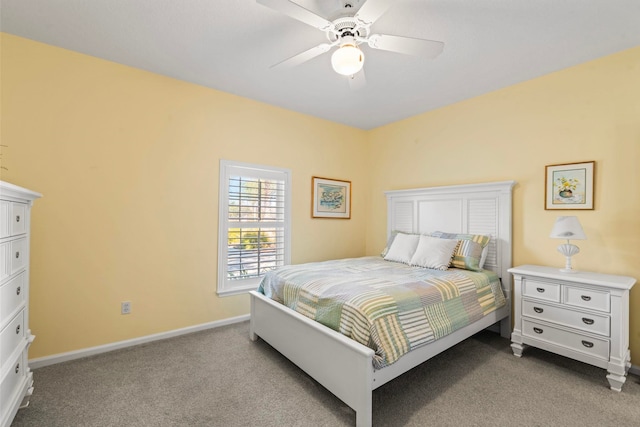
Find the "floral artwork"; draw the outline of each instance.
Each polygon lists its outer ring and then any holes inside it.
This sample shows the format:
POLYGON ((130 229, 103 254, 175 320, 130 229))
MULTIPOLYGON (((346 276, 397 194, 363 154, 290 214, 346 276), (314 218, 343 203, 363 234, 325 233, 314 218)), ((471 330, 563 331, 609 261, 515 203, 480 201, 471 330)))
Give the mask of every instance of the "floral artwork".
POLYGON ((350 181, 343 181, 324 178, 312 177, 312 217, 317 218, 337 218, 350 219, 350 205, 351 200, 350 189, 351 185, 350 181))
POLYGON ((555 180, 556 187, 554 193, 554 198, 553 203, 568 204, 579 203, 583 203, 584 199, 584 184, 585 180, 584 178, 585 170, 583 169, 559 172, 554 173, 554 176, 558 176, 555 180), (580 175, 580 178, 567 177, 567 175, 571 175, 576 174, 580 175))
POLYGON ((593 209, 593 176, 594 162, 586 162, 573 164, 551 165, 546 167, 546 209, 593 209))

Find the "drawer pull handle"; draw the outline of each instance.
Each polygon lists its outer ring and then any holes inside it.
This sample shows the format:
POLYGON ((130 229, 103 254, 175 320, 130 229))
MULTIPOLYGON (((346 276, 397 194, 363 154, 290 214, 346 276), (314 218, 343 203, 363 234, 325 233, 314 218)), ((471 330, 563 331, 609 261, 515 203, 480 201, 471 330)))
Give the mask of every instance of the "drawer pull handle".
POLYGON ((590 348, 591 348, 595 345, 591 342, 583 340, 582 343, 585 347, 590 348))
POLYGON ((536 287, 537 292, 542 293, 546 292, 545 291, 545 289, 543 288, 538 287, 537 289, 536 287))
POLYGON ((20 330, 20 325, 17 325, 16 330, 16 334, 19 334, 20 330))
POLYGON ((591 299, 591 297, 586 295, 582 295, 581 298, 582 300, 586 301, 590 301, 591 299))
POLYGON ((543 309, 538 307, 535 307, 533 308, 536 313, 542 313, 544 310, 543 309))
POLYGON ((19 285, 16 290, 16 295, 20 295, 21 291, 21 287, 19 285))
POLYGON ((582 318, 582 320, 585 324, 589 325, 593 325, 594 324, 594 320, 592 319, 586 318, 582 318))
POLYGON ((543 333, 543 329, 535 327, 533 329, 535 333, 540 334, 542 334, 543 333))
POLYGON ((20 222, 20 215, 17 215, 16 218, 16 222, 20 222))
POLYGON ((17 375, 19 372, 20 365, 19 363, 16 365, 15 372, 17 375))
POLYGON ((15 258, 18 259, 20 255, 20 253, 21 252, 17 251, 16 252, 15 258))

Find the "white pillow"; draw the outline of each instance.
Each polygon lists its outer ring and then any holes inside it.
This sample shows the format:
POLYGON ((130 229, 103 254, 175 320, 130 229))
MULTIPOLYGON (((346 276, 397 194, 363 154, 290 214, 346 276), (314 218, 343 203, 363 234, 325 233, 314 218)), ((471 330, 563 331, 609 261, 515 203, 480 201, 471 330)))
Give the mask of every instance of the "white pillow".
POLYGON ((398 233, 393 240, 389 249, 384 258, 385 260, 406 263, 404 264, 409 264, 418 245, 420 235, 414 234, 410 234, 398 233))
POLYGON ((454 254, 459 243, 459 240, 449 239, 443 239, 422 235, 419 240, 417 248, 410 262, 410 265, 440 270, 447 270, 452 261, 454 254))

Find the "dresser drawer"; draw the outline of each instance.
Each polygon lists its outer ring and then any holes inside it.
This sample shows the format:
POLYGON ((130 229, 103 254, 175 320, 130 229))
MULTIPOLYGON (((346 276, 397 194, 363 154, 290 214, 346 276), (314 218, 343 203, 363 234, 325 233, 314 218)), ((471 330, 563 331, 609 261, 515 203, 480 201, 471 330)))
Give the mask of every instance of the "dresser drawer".
POLYGON ((26 233, 26 217, 27 205, 24 203, 12 202, 10 205, 10 219, 9 217, 11 235, 14 236, 26 233))
POLYGON ((558 306, 554 306, 535 301, 523 300, 522 315, 533 318, 563 325, 608 337, 610 336, 610 317, 605 315, 587 314, 558 306))
POLYGON ((523 325, 522 332, 523 336, 546 342, 592 356, 607 361, 609 360, 609 341, 605 339, 600 339, 591 337, 578 333, 566 331, 561 329, 523 319, 522 323, 523 325))
POLYGON ((10 246, 10 242, 5 242, 0 244, 0 282, 10 276, 10 264, 9 260, 10 246))
POLYGON ((21 238, 10 242, 10 248, 9 257, 11 269, 10 268, 11 275, 23 268, 27 265, 27 261, 28 256, 26 248, 27 248, 27 242, 26 238, 21 238))
POLYGON ((26 233, 26 218, 27 206, 25 203, 13 202, 2 200, 0 203, 0 238, 11 236, 14 236, 26 233))
POLYGON ((598 291, 589 289, 574 287, 568 285, 564 287, 564 302, 568 305, 606 312, 610 312, 610 294, 607 292, 598 291))
POLYGON ((13 315, 25 301, 24 280, 25 274, 24 271, 0 287, 0 328, 5 324, 9 317, 13 315))
POLYGON ((6 372, 6 376, 0 379, 0 402, 2 402, 2 411, 4 411, 15 401, 22 398, 22 396, 17 396, 26 380, 25 352, 19 353, 18 357, 10 361, 9 366, 9 371, 5 370, 3 365, 2 372, 6 372))
POLYGON ((4 366, 4 365, 10 357, 13 352, 18 348, 23 348, 20 344, 24 339, 25 335, 24 320, 24 309, 0 332, 0 365, 4 366))
POLYGON ((5 200, 0 200, 0 238, 4 238, 10 236, 10 225, 9 216, 10 202, 5 200))
POLYGON ((526 278, 524 280, 524 287, 523 292, 524 296, 528 296, 533 298, 556 302, 560 302, 560 284, 539 281, 526 278))

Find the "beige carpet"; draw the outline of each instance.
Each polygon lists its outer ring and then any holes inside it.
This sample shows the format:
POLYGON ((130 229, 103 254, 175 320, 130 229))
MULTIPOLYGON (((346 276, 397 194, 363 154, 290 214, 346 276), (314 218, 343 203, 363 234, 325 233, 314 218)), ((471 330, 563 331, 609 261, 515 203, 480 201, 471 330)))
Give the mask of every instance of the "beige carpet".
MULTIPOLYGON (((29 407, 19 411, 12 426, 227 426, 350 426, 356 424, 354 412, 263 341, 251 342, 248 338, 248 322, 237 324, 34 370, 35 390, 29 407)), ((373 426, 640 426, 640 380, 631 375, 620 394, 608 389, 604 370, 531 348, 519 359, 512 355, 508 341, 495 334, 486 332, 471 338, 373 392, 373 426)))

